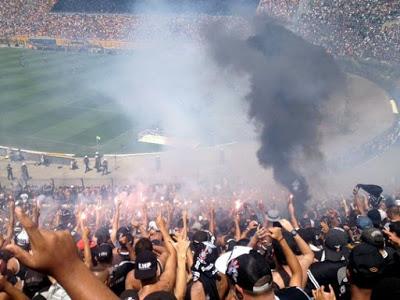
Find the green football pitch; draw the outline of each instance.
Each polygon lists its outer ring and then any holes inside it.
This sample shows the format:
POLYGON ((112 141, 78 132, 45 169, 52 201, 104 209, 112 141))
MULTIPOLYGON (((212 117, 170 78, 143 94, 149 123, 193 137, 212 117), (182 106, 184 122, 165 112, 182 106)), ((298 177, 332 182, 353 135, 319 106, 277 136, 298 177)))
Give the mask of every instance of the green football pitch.
POLYGON ((86 86, 87 81, 91 74, 107 74, 107 67, 113 63, 114 55, 96 54, 55 52, 24 49, 0 48, 0 145, 35 150, 80 154, 93 153, 98 148, 103 153, 129 153, 159 151, 158 146, 136 142, 138 133, 147 128, 140 128, 111 97, 95 91, 86 86), (101 142, 97 147, 96 136, 101 136, 101 142))

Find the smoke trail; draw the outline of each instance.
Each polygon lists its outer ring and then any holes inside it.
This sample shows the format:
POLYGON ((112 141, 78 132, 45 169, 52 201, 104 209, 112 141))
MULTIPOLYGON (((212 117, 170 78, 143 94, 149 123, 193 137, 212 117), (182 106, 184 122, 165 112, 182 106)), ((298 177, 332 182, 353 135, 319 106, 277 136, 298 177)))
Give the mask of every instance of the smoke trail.
POLYGON ((261 145, 257 153, 260 164, 266 168, 272 167, 275 180, 282 184, 295 195, 298 210, 303 210, 305 201, 309 199, 309 193, 306 179, 300 167, 301 162, 323 163, 323 155, 320 150, 320 139, 319 128, 326 115, 324 108, 334 92, 339 91, 345 86, 345 77, 330 55, 323 49, 307 42, 281 26, 270 21, 255 24, 255 34, 246 40, 242 40, 226 33, 222 30, 215 32, 215 28, 208 33, 209 46, 215 60, 222 66, 249 78, 251 86, 251 91, 246 98, 249 104, 249 117, 254 120, 258 129, 261 145))

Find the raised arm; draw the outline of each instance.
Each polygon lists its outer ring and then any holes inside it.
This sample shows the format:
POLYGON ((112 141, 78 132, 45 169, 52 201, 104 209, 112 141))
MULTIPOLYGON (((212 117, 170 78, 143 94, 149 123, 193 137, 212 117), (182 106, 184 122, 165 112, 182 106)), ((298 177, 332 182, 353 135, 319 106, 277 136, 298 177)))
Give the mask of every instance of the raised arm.
POLYGON ((313 263, 314 259, 314 253, 311 249, 309 245, 301 238, 299 234, 293 232, 294 228, 290 222, 288 220, 282 219, 280 222, 282 226, 286 231, 294 233, 293 237, 298 247, 302 254, 301 256, 297 256, 298 259, 302 269, 302 286, 300 287, 304 288, 307 282, 307 272, 311 264, 313 263))
POLYGON ((182 232, 183 230, 183 235, 182 237, 185 241, 187 239, 188 229, 188 214, 187 210, 183 210, 182 215, 183 227, 182 232))
POLYGON ((119 194, 116 198, 115 208, 115 212, 113 218, 112 227, 112 231, 110 236, 111 238, 112 243, 115 245, 117 240, 117 231, 119 227, 120 210, 122 202, 122 199, 119 194))
POLYGON ((177 267, 176 274, 175 295, 177 300, 181 300, 185 299, 185 296, 187 284, 187 276, 186 267, 187 251, 189 247, 189 241, 184 238, 184 233, 176 235, 177 239, 177 243, 174 243, 174 248, 176 249, 177 257, 177 267))
POLYGON ((64 231, 54 232, 38 229, 37 225, 18 207, 15 212, 18 219, 26 231, 29 237, 32 251, 27 252, 15 245, 8 245, 7 250, 11 251, 20 262, 28 267, 49 275, 55 278, 66 291, 71 299, 90 300, 94 299, 101 300, 116 300, 119 298, 93 275, 87 267, 80 260, 77 254, 76 247, 72 237, 68 232, 64 231))
POLYGON ((236 212, 235 219, 235 240, 238 241, 241 239, 241 235, 240 222, 240 215, 237 213, 236 212))
POLYGON ((89 239, 90 231, 88 227, 83 226, 83 223, 82 226, 82 238, 84 246, 84 262, 86 266, 90 269, 91 269, 93 265, 92 262, 92 257, 90 247, 90 243, 89 239))
POLYGON ((213 206, 211 206, 210 211, 210 221, 209 230, 214 236, 215 234, 215 230, 216 226, 215 221, 215 210, 213 206))
POLYGON ((33 205, 32 213, 33 221, 37 224, 39 225, 40 210, 39 203, 37 198, 36 197, 33 201, 34 204, 33 205))
POLYGON ((344 211, 346 217, 349 217, 350 213, 350 211, 346 200, 343 195, 342 198, 341 204, 344 211))
POLYGON ((366 213, 363 202, 358 193, 359 189, 358 187, 355 187, 353 191, 354 199, 354 207, 357 208, 361 215, 366 215, 366 213))
POLYGON ((289 267, 292 273, 292 274, 289 285, 291 287, 301 287, 302 285, 302 269, 299 262, 296 257, 295 255, 288 245, 286 241, 283 237, 281 228, 277 227, 271 227, 273 228, 269 228, 271 238, 275 239, 279 244, 281 247, 284 254, 289 267))
POLYGON ((9 200, 9 220, 7 228, 7 231, 4 243, 3 246, 7 245, 12 242, 11 241, 13 236, 14 231, 15 215, 14 216, 15 204, 14 200, 10 195, 9 200))
POLYGON ((174 288, 176 276, 176 252, 174 247, 172 243, 173 241, 170 236, 164 220, 160 214, 156 221, 158 227, 161 233, 166 247, 169 253, 165 266, 165 270, 160 277, 160 280, 155 284, 162 290, 169 291, 171 292, 174 288))
POLYGON ((290 217, 290 221, 293 227, 297 229, 300 228, 298 221, 296 217, 295 209, 293 203, 293 197, 292 193, 289 197, 288 204, 288 210, 290 217))
POLYGON ((246 238, 250 231, 258 227, 258 222, 254 220, 252 220, 248 225, 246 229, 242 232, 240 239, 241 237, 241 239, 246 238))

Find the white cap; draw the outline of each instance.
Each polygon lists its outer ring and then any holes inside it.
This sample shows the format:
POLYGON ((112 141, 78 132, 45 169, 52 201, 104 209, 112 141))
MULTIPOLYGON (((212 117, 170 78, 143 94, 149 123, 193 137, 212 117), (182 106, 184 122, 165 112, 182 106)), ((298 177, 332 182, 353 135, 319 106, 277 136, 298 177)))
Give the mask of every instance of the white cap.
POLYGON ((159 231, 159 229, 155 221, 150 221, 148 225, 148 230, 151 231, 149 230, 159 231))
POLYGON ((219 273, 225 274, 229 263, 231 260, 236 258, 244 254, 249 254, 252 249, 251 247, 241 246, 235 246, 232 251, 227 252, 223 254, 216 260, 215 265, 215 266, 219 273))

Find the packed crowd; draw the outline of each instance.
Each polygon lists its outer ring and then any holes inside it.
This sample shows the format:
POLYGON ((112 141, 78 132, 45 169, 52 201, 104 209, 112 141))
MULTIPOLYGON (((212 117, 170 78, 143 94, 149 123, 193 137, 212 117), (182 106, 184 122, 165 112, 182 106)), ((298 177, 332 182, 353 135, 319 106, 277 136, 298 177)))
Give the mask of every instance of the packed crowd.
POLYGON ((371 57, 391 61, 400 62, 398 54, 400 49, 400 3, 396 1, 383 1, 369 0, 365 1, 351 0, 328 1, 322 0, 287 1, 283 0, 262 0, 263 12, 282 20, 286 21, 293 30, 314 43, 321 45, 336 55, 363 57, 371 57))
POLYGON ((233 26, 239 30, 248 30, 248 24, 241 18, 233 16, 216 16, 200 14, 196 16, 190 15, 154 15, 105 14, 97 13, 88 14, 76 13, 51 13, 51 1, 45 0, 34 0, 29 3, 22 1, 7 1, 0 2, 0 37, 23 36, 39 36, 79 40, 95 39, 106 40, 135 41, 146 40, 162 36, 168 33, 177 39, 198 39, 202 26, 211 23, 223 22, 228 26, 233 26))
POLYGON ((2 231, 0 257, 0 299, 7 299, 267 299, 398 299, 400 292, 400 201, 382 197, 382 188, 375 185, 356 185, 351 198, 321 203, 301 212, 295 210, 296 199, 289 195, 265 202, 260 192, 255 189, 234 189, 226 182, 193 192, 184 192, 181 184, 157 184, 147 185, 139 182, 129 186, 73 187, 56 187, 50 184, 43 187, 27 186, 14 192, 3 188, 0 192, 2 231), (280 211, 274 206, 274 202, 288 205, 280 211))
MULTIPOLYGON (((371 57, 391 61, 400 62, 398 55, 400 48, 400 5, 398 1, 382 1, 370 0, 366 1, 350 0, 331 1, 315 0, 302 1, 296 0, 262 0, 259 7, 258 11, 275 17, 287 23, 293 30, 312 42, 323 46, 336 55, 342 55, 362 57, 371 57)), ((158 34, 168 32, 175 36, 191 39, 198 39, 202 25, 222 21, 230 26, 237 28, 243 28, 243 32, 248 32, 248 23, 242 18, 233 16, 189 15, 159 16, 118 14, 107 14, 55 13, 51 12, 53 2, 48 0, 20 1, 7 1, 0 2, 0 37, 8 37, 16 35, 41 36, 46 36, 78 40, 93 39, 118 40, 129 41, 144 39, 150 39, 158 34)))

